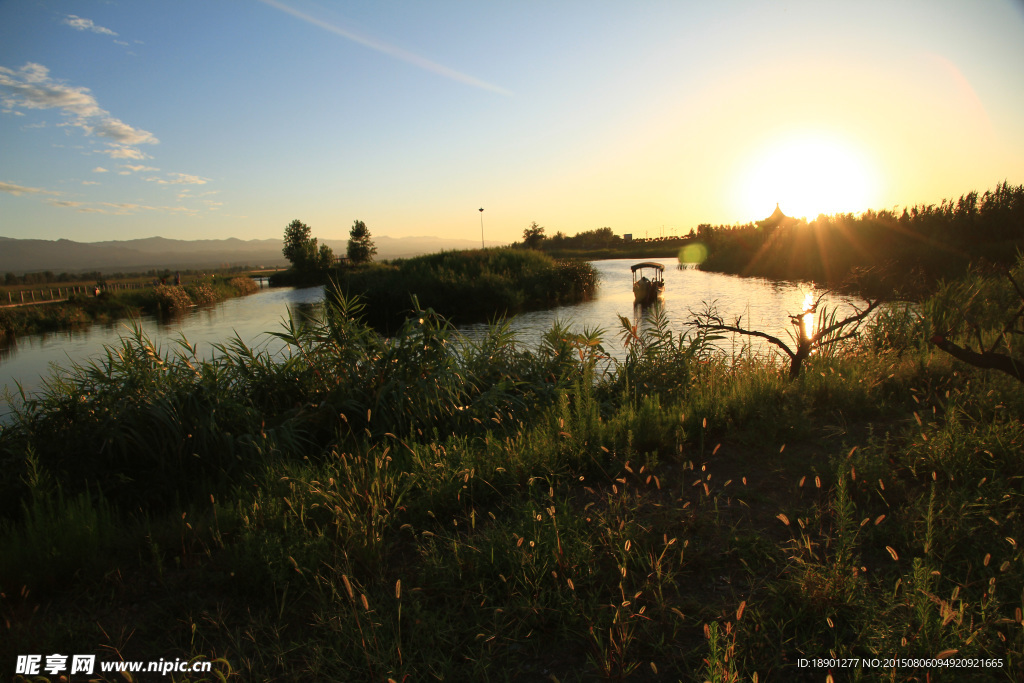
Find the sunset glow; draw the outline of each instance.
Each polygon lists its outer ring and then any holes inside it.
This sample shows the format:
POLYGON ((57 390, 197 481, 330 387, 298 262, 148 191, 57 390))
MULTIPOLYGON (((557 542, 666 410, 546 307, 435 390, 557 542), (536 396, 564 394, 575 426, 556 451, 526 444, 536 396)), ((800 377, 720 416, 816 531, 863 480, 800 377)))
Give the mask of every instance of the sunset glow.
POLYGON ((640 237, 683 234, 700 224, 735 225, 765 219, 777 205, 791 218, 936 202, 1003 182, 1024 183, 1024 84, 1017 65, 1024 63, 1024 12, 1011 0, 943 5, 914 0, 904 3, 690 3, 658 1, 631 6, 599 3, 330 3, 319 0, 266 0, 250 3, 117 3, 83 0, 71 10, 24 2, 0 2, 0 236, 91 241, 162 236, 184 239, 277 238, 290 219, 301 218, 323 239, 343 239, 354 220, 364 220, 376 236, 433 236, 479 240, 479 206, 486 206, 487 245, 516 242, 531 223, 570 235, 603 227, 640 237))
POLYGON ((740 182, 743 206, 750 215, 766 217, 777 203, 786 215, 811 219, 822 213, 859 212, 878 205, 877 181, 878 173, 864 157, 851 145, 835 137, 797 135, 792 137, 772 142, 757 152, 740 182))

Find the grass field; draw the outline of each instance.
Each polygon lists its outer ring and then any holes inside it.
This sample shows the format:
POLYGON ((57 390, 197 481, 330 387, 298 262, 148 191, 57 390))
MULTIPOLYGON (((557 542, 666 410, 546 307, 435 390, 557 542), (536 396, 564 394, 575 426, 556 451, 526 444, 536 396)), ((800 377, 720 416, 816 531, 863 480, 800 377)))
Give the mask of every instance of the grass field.
POLYGON ((947 285, 917 308, 889 306, 860 337, 811 357, 794 381, 779 358, 722 357, 697 330, 679 337, 662 321, 644 332, 553 328, 538 351, 525 350, 500 323, 481 342, 467 343, 439 316, 420 310, 387 340, 365 325, 360 301, 336 292, 320 317, 295 320, 281 334, 290 353, 273 358, 235 341, 213 360, 199 360, 186 342, 161 354, 139 333, 93 365, 66 370, 0 434, 0 602, 4 620, 0 662, 24 653, 96 653, 100 660, 215 659, 214 673, 186 680, 449 680, 824 681, 957 681, 967 676, 926 660, 972 658, 970 680, 1017 681, 1024 675, 1024 528, 1024 391, 1012 378, 956 362, 928 342, 936 330, 963 341, 965 309, 987 340, 1005 326, 1007 306, 978 307, 975 291, 996 302, 1015 297, 1004 278, 976 275, 947 285), (843 669, 799 667, 801 658, 880 658, 884 664, 843 669), (608 365, 604 349, 626 343, 626 360, 608 365))

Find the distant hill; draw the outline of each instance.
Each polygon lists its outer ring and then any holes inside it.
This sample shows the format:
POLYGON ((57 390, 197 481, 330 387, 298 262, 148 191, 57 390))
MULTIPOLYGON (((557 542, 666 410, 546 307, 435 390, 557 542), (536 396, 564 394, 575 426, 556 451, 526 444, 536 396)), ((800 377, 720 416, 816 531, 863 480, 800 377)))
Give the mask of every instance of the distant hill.
MULTIPOLYGON (((130 240, 83 243, 64 239, 57 240, 17 239, 0 236, 0 273, 12 272, 16 274, 39 271, 68 272, 88 271, 121 272, 143 271, 159 268, 209 268, 232 265, 266 266, 288 265, 281 251, 282 239, 244 240, 233 238, 218 240, 180 240, 158 237, 130 240)), ((374 239, 380 259, 394 259, 441 251, 474 248, 478 244, 471 240, 424 237, 393 238, 381 236, 374 239)), ((323 239, 338 255, 343 255, 347 247, 347 238, 343 240, 323 239)))

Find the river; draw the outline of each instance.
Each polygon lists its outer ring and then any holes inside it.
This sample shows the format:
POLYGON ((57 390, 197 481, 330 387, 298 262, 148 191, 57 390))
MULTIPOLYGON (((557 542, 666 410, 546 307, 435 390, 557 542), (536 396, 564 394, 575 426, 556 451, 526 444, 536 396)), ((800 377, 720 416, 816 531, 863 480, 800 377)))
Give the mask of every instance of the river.
MULTIPOLYGON (((664 264, 665 289, 660 304, 675 330, 681 331, 706 304, 716 303, 719 313, 728 324, 742 314, 744 327, 763 331, 788 341, 789 315, 801 312, 807 295, 815 293, 811 286, 676 268, 675 259, 650 259, 664 264)), ((138 321, 145 333, 166 351, 183 335, 205 358, 213 354, 213 345, 238 336, 250 345, 264 345, 272 351, 281 348, 282 343, 266 333, 280 329, 291 308, 314 305, 323 299, 322 287, 299 289, 264 289, 246 297, 231 299, 164 322, 150 315, 138 321)), ((0 422, 10 409, 1 396, 7 390, 16 398, 18 385, 29 392, 39 389, 53 365, 66 366, 102 356, 104 346, 115 345, 130 329, 130 320, 78 330, 18 337, 6 347, 0 347, 0 422)), ((637 259, 594 261, 600 276, 600 286, 594 299, 583 303, 521 314, 514 319, 513 327, 522 343, 532 348, 556 320, 570 322, 574 328, 603 328, 606 349, 613 355, 621 357, 619 315, 625 316, 642 326, 648 313, 633 305, 631 266, 637 259)), ((841 317, 854 304, 860 305, 864 301, 855 297, 829 295, 823 302, 830 308, 838 305, 841 317)), ((468 338, 478 337, 486 327, 482 323, 459 327, 468 338)), ((719 342, 726 351, 738 351, 750 337, 719 342)))

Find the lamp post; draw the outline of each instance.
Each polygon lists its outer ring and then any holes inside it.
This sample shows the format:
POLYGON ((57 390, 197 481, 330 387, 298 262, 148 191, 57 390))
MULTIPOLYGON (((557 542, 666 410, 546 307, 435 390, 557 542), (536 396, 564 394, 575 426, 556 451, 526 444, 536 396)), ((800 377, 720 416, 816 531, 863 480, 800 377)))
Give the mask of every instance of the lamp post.
POLYGON ((479 209, 480 214, 481 228, 481 241, 482 249, 485 248, 484 241, 483 218, 483 214, 484 208, 479 209))

